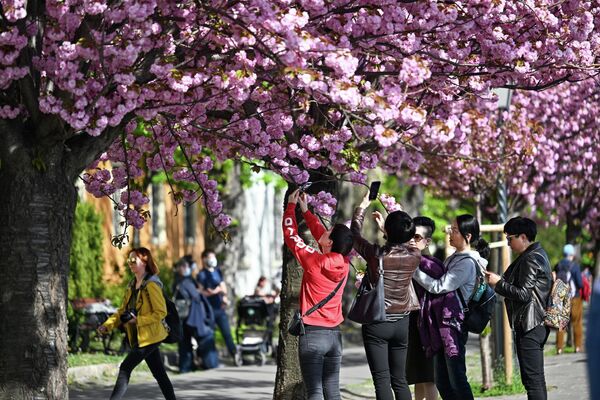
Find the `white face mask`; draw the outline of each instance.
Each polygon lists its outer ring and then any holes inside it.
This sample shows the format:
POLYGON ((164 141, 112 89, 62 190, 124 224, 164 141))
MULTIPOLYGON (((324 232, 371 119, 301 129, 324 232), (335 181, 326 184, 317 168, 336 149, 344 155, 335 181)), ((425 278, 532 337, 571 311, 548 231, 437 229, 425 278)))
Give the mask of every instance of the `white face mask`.
POLYGON ((190 267, 186 267, 183 273, 184 278, 185 277, 187 277, 191 276, 192 269, 190 267))
POLYGON ((210 258, 206 260, 206 265, 210 268, 215 268, 217 266, 217 262, 216 258, 210 258))
POLYGON ((197 269, 197 265, 194 261, 191 265, 191 270, 192 272, 196 270, 197 269))

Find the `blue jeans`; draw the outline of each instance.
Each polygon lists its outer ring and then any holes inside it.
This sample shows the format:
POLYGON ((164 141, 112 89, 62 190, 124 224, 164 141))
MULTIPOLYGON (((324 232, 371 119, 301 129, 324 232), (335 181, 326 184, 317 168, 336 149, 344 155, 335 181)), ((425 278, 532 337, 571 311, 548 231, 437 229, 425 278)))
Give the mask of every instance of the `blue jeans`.
POLYGON ((310 326, 305 326, 306 334, 299 337, 299 356, 301 369, 303 378, 306 388, 307 399, 310 400, 340 400, 339 375, 342 357, 342 339, 341 332, 338 328, 330 329, 315 329, 310 326))
POLYGON ((215 323, 219 328, 225 341, 229 354, 234 358, 236 351, 236 347, 233 341, 229 320, 227 315, 223 307, 218 309, 213 309, 214 311, 215 323))
POLYGON ((362 325, 362 331, 363 341, 368 362, 375 388, 377 400, 411 400, 411 395, 406 378, 406 368, 408 345, 409 316, 394 322, 380 322, 362 325))
POLYGON ((542 324, 527 332, 522 332, 518 330, 515 333, 515 341, 521 376, 521 380, 527 391, 527 396, 528 400, 547 400, 547 392, 544 371, 544 367, 543 350, 549 334, 550 328, 542 324))
POLYGON ((598 379, 598 371, 600 371, 600 342, 598 339, 598 335, 600 332, 600 290, 596 290, 598 286, 596 286, 592 296, 588 313, 587 327, 586 344, 587 358, 588 380, 590 384, 590 399, 600 399, 600 379, 598 379))
POLYGON ((465 357, 468 332, 460 333, 459 344, 459 354, 449 358, 445 353, 443 349, 434 355, 435 384, 443 400, 473 400, 473 396, 471 388, 466 375, 466 361, 465 357))

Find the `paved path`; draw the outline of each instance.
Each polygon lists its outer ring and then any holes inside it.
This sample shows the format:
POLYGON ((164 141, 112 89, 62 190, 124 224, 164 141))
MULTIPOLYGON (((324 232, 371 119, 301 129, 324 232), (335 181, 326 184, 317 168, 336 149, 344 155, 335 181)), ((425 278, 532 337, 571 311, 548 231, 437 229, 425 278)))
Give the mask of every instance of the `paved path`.
MULTIPOLYGON (((238 368, 228 366, 213 370, 191 373, 183 375, 170 374, 178 399, 182 400, 201 399, 228 400, 268 400, 272 398, 276 366, 271 362, 263 367, 251 365, 238 368)), ((589 400, 587 382, 585 353, 545 357, 545 365, 547 384, 551 389, 548 396, 549 400, 589 400)), ((374 395, 365 393, 365 385, 361 385, 370 375, 362 347, 352 347, 344 350, 343 364, 341 372, 342 399, 347 400, 374 399, 374 395), (364 390, 356 390, 360 386, 364 390)), ((125 398, 130 399, 157 400, 163 399, 157 385, 149 374, 133 380, 125 398)), ((70 400, 93 400, 109 398, 114 380, 84 386, 70 388, 70 400)), ((526 400, 526 395, 494 397, 491 400, 526 400)), ((470 339, 469 352, 476 350, 475 340, 470 339)), ((552 343, 548 343, 548 348, 552 348, 552 343)))

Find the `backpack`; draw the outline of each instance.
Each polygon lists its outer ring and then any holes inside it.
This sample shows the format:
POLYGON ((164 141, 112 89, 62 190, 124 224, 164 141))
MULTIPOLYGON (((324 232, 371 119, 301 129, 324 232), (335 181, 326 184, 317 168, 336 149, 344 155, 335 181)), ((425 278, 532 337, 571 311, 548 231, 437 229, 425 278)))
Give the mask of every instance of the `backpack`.
POLYGON ((480 334, 482 333, 490 321, 495 308, 497 298, 494 289, 489 286, 486 282, 482 271, 477 261, 473 258, 477 273, 475 286, 473 292, 469 298, 468 303, 464 300, 460 287, 456 291, 463 307, 465 317, 462 325, 469 332, 480 334))
MULTIPOLYGON (((162 286, 162 282, 157 278, 154 282, 158 284, 161 288, 162 293, 166 304, 167 314, 165 318, 161 321, 168 333, 168 335, 163 341, 163 343, 176 343, 180 341, 183 337, 183 332, 176 306, 174 302, 166 295, 162 286)), ((141 289, 145 289, 149 279, 145 279, 140 288, 141 289)))
MULTIPOLYGON (((545 308, 546 316, 545 314, 544 321, 545 325, 555 329, 564 330, 568 324, 570 319, 571 303, 570 286, 561 279, 556 279, 553 283, 548 301, 548 303, 545 308)), ((543 303, 540 299, 540 303, 543 304, 543 303)))
POLYGON ((580 295, 583 301, 588 302, 589 302, 591 295, 591 277, 587 276, 585 275, 587 274, 582 273, 582 280, 583 286, 580 290, 580 295))

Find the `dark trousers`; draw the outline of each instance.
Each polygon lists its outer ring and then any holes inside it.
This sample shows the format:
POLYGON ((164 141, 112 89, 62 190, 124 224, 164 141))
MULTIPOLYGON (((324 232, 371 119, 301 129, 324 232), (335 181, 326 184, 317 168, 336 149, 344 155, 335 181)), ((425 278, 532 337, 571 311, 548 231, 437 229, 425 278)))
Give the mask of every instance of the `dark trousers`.
POLYGON ((227 314, 224 309, 214 309, 215 323, 219 328, 225 341, 229 354, 233 357, 236 352, 236 347, 233 341, 229 320, 227 314))
POLYGON ((306 326, 306 333, 299 338, 299 357, 302 374, 306 388, 307 400, 340 400, 339 375, 342 357, 342 338, 340 329, 313 329, 309 326, 306 326))
POLYGON ((473 400, 473 396, 471 388, 466 375, 466 361, 465 357, 468 332, 463 332, 459 338, 459 354, 452 357, 447 356, 443 349, 434 355, 435 384, 443 400, 473 400))
POLYGON ((191 340, 193 336, 193 328, 189 327, 185 322, 185 320, 182 320, 183 338, 178 342, 179 364, 179 373, 186 373, 191 371, 194 369, 193 360, 193 348, 191 340))
POLYGON ((364 345, 368 362, 375 388, 377 400, 402 400, 411 400, 411 395, 406 378, 406 360, 408 345, 409 316, 394 322, 380 322, 362 325, 362 332, 364 345))
POLYGON ((173 387, 168 377, 162 362, 159 349, 160 342, 144 347, 137 347, 131 350, 122 363, 120 367, 118 377, 112 393, 110 399, 115 400, 121 399, 127 389, 131 373, 135 367, 145 360, 149 368, 157 382, 166 400, 176 400, 173 387))
POLYGON ((527 391, 527 396, 528 400, 547 400, 547 392, 544 371, 544 367, 543 350, 551 328, 544 325, 539 326, 527 332, 522 332, 518 330, 515 333, 515 341, 521 376, 521 380, 527 391))

